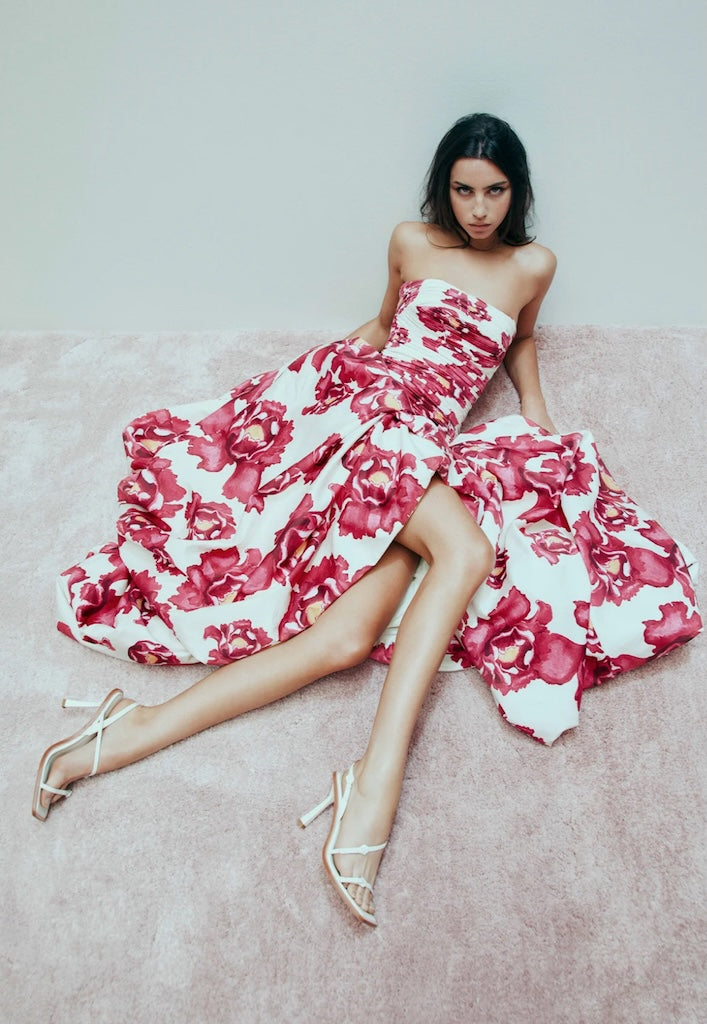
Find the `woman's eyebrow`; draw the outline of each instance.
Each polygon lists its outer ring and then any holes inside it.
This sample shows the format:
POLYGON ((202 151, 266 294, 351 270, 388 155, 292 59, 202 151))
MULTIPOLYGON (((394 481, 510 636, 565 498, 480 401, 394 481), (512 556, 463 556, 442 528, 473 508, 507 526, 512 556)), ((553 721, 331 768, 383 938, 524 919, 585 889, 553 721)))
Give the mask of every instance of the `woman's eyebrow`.
MULTIPOLYGON (((492 183, 488 185, 484 186, 484 188, 491 188, 499 186, 508 185, 509 183, 507 179, 504 179, 497 182, 492 183)), ((471 186, 467 183, 460 180, 453 180, 452 183, 454 185, 460 185, 469 188, 474 188, 471 186)))

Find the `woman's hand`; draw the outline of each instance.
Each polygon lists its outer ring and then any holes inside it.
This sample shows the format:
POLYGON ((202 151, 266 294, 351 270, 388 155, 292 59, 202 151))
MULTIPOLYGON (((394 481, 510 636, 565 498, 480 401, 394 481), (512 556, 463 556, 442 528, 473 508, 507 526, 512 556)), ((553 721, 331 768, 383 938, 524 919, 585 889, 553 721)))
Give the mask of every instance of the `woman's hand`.
POLYGON ((380 318, 375 318, 352 332, 346 337, 349 339, 361 338, 377 351, 382 351, 388 339, 390 330, 390 325, 386 326, 381 322, 380 318))
POLYGON ((540 396, 525 397, 521 402, 521 415, 536 424, 553 434, 558 433, 547 411, 544 399, 540 396))

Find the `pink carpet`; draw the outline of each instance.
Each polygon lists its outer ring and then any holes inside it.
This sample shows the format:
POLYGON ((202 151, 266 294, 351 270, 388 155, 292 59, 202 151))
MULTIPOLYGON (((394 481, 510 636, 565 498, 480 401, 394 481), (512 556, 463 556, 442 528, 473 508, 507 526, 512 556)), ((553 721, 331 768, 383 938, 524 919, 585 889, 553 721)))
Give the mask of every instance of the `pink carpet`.
MULTIPOLYGON (((502 723, 481 680, 473 671, 438 676, 415 733, 400 811, 376 886, 380 928, 370 930, 352 920, 327 882, 320 862, 325 820, 301 833, 295 818, 325 792, 331 769, 345 766, 362 750, 384 670, 371 662, 117 773, 75 785, 75 794, 41 825, 29 815, 36 761, 47 743, 73 731, 83 714, 59 709, 62 695, 101 697, 114 685, 143 702, 159 701, 200 676, 200 668, 160 669, 124 664, 80 648, 55 632, 53 594, 55 573, 113 535, 116 483, 124 469, 120 432, 126 420, 151 408, 221 393, 236 382, 329 338, 329 334, 220 332, 197 334, 2 334, 3 504, 2 614, 3 660, 3 945, 0 1018, 10 1024, 110 1024, 308 1021, 317 1024, 573 1022, 579 1024, 683 1024, 705 1020, 705 645, 702 637, 680 651, 586 695, 579 728, 547 750, 502 723)), ((541 359, 548 404, 560 429, 590 426, 615 478, 705 563, 704 329, 567 328, 542 331, 541 359)), ((500 372, 476 412, 480 419, 516 410, 512 388, 500 372)))

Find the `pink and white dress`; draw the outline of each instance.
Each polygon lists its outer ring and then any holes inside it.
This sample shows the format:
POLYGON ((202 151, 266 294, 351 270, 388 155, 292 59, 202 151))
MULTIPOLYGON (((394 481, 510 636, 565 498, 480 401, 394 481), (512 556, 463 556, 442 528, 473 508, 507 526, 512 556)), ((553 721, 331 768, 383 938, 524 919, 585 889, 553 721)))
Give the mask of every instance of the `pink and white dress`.
MULTIPOLYGON (((312 624, 327 606, 377 563, 413 511, 435 473, 455 489, 496 549, 496 566, 476 594, 451 641, 443 668, 478 668, 504 717, 546 744, 576 724, 582 690, 684 643, 700 630, 688 552, 632 502, 606 472, 588 432, 553 436, 519 416, 505 417, 461 432, 465 419, 511 343, 516 325, 506 314, 438 279, 404 283, 389 340, 382 353, 357 338, 315 348, 281 369, 254 377, 217 399, 152 412, 131 422, 123 434, 131 471, 118 486, 117 538, 64 572, 59 579, 60 631, 115 657, 158 664, 224 664, 291 637, 312 624)), ((423 566, 373 655, 383 662, 391 656, 397 624, 424 570, 423 566)))

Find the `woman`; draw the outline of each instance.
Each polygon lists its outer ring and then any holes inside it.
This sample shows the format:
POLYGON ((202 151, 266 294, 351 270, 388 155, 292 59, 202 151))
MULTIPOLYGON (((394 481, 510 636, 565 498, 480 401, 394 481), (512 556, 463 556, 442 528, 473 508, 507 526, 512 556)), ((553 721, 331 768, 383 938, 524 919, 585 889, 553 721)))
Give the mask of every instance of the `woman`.
POLYGON ((583 435, 556 437, 540 388, 533 331, 542 300, 554 275, 555 257, 526 234, 532 194, 524 148, 507 123, 480 113, 458 121, 440 143, 429 172, 421 223, 401 224, 393 233, 389 250, 389 282, 379 315, 343 341, 313 350, 283 369, 249 380, 222 399, 141 416, 124 433, 132 471, 120 486, 119 538, 61 575, 61 631, 117 657, 170 664, 199 661, 223 666, 162 706, 140 707, 113 690, 86 728, 44 752, 38 771, 32 812, 42 821, 74 780, 124 766, 185 737, 293 692, 310 681, 366 658, 398 607, 399 624, 376 653, 390 662, 366 751, 345 773, 335 772, 331 792, 300 824, 335 804, 323 860, 336 890, 359 919, 375 925, 372 888, 398 803, 411 733, 427 691, 444 655, 482 669, 505 716, 548 743, 555 735, 529 725, 515 712, 518 696, 545 708, 537 689, 545 686, 577 708, 582 687, 629 664, 602 650, 590 617, 614 597, 597 565, 607 552, 632 569, 633 588, 674 598, 657 641, 629 657, 632 665, 695 634, 700 625, 681 550, 605 478, 591 496, 613 531, 606 494, 623 525, 652 524, 638 563, 625 555, 628 546, 612 532, 608 549, 595 518, 574 507, 602 472, 587 461, 583 435), (463 419, 502 360, 519 394, 522 415, 461 434, 463 419), (505 540, 512 526, 543 569, 517 580, 505 540), (526 596, 536 578, 555 595, 571 578, 572 619, 546 599, 526 596), (428 568, 424 575, 415 572, 420 558, 428 568))

